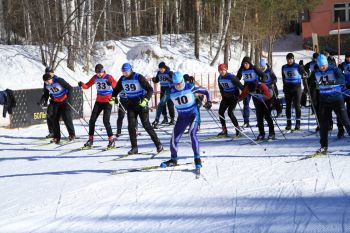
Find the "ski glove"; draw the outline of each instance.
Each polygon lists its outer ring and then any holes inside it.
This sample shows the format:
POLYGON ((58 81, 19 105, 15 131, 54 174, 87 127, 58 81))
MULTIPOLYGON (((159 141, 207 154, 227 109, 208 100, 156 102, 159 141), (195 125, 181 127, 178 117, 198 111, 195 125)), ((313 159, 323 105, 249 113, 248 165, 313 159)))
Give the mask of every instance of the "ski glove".
POLYGON ((78 85, 80 88, 83 84, 83 82, 79 81, 78 84, 78 85))
POLYGON ((254 97, 261 102, 264 102, 265 98, 265 96, 261 94, 253 94, 254 97))
POLYGON ((41 105, 43 107, 47 107, 47 99, 43 97, 42 97, 39 102, 38 105, 41 105))
POLYGON ((109 80, 107 80, 106 83, 109 87, 110 86, 112 85, 112 82, 109 80))
POLYGON ((109 101, 109 104, 112 105, 115 103, 115 99, 117 99, 115 97, 111 97, 109 101))
POLYGON ((141 102, 140 100, 139 106, 144 107, 148 106, 148 99, 144 98, 146 99, 143 99, 141 102))
POLYGON ((211 109, 212 105, 212 102, 211 101, 207 101, 204 105, 204 108, 207 110, 211 109))

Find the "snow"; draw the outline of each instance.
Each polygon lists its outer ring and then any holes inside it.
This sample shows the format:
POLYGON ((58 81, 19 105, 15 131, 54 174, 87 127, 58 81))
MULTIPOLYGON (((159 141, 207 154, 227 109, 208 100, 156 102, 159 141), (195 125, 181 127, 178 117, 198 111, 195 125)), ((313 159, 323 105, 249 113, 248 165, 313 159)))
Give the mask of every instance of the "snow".
MULTIPOLYGON (((30 232, 34 233, 69 232, 89 233, 96 232, 236 232, 311 232, 350 232, 350 180, 350 155, 349 138, 336 140, 336 129, 330 135, 329 149, 337 154, 294 162, 299 158, 314 152, 319 146, 319 137, 315 135, 301 137, 316 127, 313 115, 308 128, 308 109, 303 109, 302 132, 286 135, 286 141, 275 126, 278 140, 258 145, 251 145, 246 137, 230 141, 226 139, 203 140, 220 132, 219 127, 206 111, 202 109, 202 122, 199 137, 203 163, 202 176, 197 180, 192 172, 193 165, 116 175, 110 175, 112 171, 156 165, 170 158, 169 145, 172 127, 166 127, 156 131, 167 151, 150 161, 150 155, 135 155, 115 161, 110 160, 127 153, 130 147, 125 118, 123 134, 117 143, 119 149, 97 153, 108 144, 101 116, 98 120, 96 130, 104 139, 95 136, 95 150, 69 152, 81 146, 87 140, 86 123, 82 120, 74 120, 76 132, 80 138, 75 143, 62 146, 52 145, 43 145, 48 141, 38 140, 47 134, 47 127, 43 124, 20 129, 1 128, 0 141, 0 233, 30 232)), ((217 68, 207 65, 210 60, 208 43, 203 44, 199 61, 194 59, 190 36, 184 35, 170 45, 170 36, 164 36, 164 48, 160 50, 155 37, 135 37, 122 40, 96 43, 93 63, 101 62, 114 77, 120 77, 120 66, 131 58, 135 70, 150 77, 155 74, 159 62, 163 60, 173 69, 189 73, 215 72, 217 68)), ((41 76, 44 69, 40 62, 37 48, 29 46, 1 46, 0 70, 9 75, 0 77, 0 89, 42 88, 41 76), (15 83, 9 77, 17 79, 15 83)), ((278 42, 275 47, 274 58, 274 70, 280 78, 280 68, 285 62, 285 54, 292 50, 297 60, 304 59, 304 64, 310 60, 313 52, 300 49, 299 38, 288 34, 286 39, 278 42)), ((90 76, 83 73, 79 64, 76 72, 69 71, 62 62, 56 73, 74 85, 77 80, 87 81, 90 76)), ((179 153, 180 163, 194 161, 189 136, 184 135, 180 144, 179 153)), ((146 132, 140 127, 141 134, 138 138, 139 151, 156 150, 146 132)), ((237 44, 232 50, 232 59, 229 66, 235 73, 243 55, 237 44)), ((248 128, 243 132, 253 139, 257 134, 257 128, 253 126, 254 134, 248 128)), ((115 133, 117 113, 113 112, 111 122, 115 133)), ((286 123, 284 116, 277 120, 282 130, 286 123)), ((235 112, 240 124, 244 123, 238 107, 235 112)), ((255 126, 255 114, 251 112, 251 124, 255 126)), ((233 134, 232 124, 228 121, 229 131, 233 134)), ((214 112, 218 112, 218 104, 213 104, 214 112)), ((150 117, 152 122, 156 113, 151 112, 150 117)), ((67 135, 66 129, 62 125, 62 132, 67 135)), ((90 90, 85 97, 90 97, 90 90)))
MULTIPOLYGON (((109 174, 115 170, 157 165, 170 157, 169 150, 150 161, 148 155, 135 155, 117 161, 101 163, 125 154, 130 147, 127 129, 123 128, 123 135, 117 143, 121 148, 95 154, 97 150, 72 152, 65 154, 61 154, 82 145, 87 138, 86 133, 79 120, 75 120, 76 131, 81 138, 75 143, 59 147, 55 145, 39 146, 45 142, 37 140, 47 131, 45 125, 33 126, 27 129, 2 129, 0 148, 0 181, 1 193, 0 232, 138 232, 347 232, 350 226, 349 221, 350 163, 348 138, 335 141, 334 132, 330 139, 330 151, 344 151, 344 155, 333 155, 289 163, 318 148, 318 137, 314 135, 302 138, 299 133, 287 135, 288 140, 284 140, 280 133, 276 133, 279 140, 259 145, 238 145, 249 142, 244 137, 231 142, 223 140, 204 141, 200 143, 203 163, 202 176, 197 180, 191 171, 193 165, 116 175, 109 174)), ((199 135, 200 139, 216 134, 219 129, 205 110, 202 110, 202 128, 199 135)), ((193 158, 188 135, 184 135, 179 150, 180 162, 191 162, 193 158)), ((142 134, 139 138, 139 151, 156 150, 145 131, 141 129, 142 134)), ((167 127, 156 131, 164 145, 168 150, 172 127, 167 127)), ((106 139, 106 135, 100 118, 95 129, 106 139)), ((95 145, 101 147, 106 146, 107 142, 96 137, 95 145)), ((278 121, 282 128, 286 125, 284 117, 278 121)), ((250 130, 246 128, 245 132, 249 137, 253 137, 250 130)), ((111 123, 115 122, 117 116, 113 113, 111 123)), ((302 130, 307 131, 306 119, 302 130)), ((238 108, 237 111, 238 119, 242 119, 238 108)), ((231 134, 233 133, 231 123, 229 123, 231 134)), ((219 106, 214 105, 215 113, 219 106)), ((305 108, 303 115, 308 112, 305 108)), ((255 135, 258 130, 254 127, 255 135)))

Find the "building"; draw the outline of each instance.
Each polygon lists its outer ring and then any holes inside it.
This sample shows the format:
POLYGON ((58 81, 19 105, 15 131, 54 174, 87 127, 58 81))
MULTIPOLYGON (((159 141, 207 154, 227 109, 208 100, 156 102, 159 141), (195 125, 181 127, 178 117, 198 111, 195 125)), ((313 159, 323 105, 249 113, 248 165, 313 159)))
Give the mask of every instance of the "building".
POLYGON ((349 41, 350 33, 350 0, 323 0, 315 9, 311 10, 306 10, 302 13, 300 18, 302 23, 302 36, 304 40, 305 45, 312 48, 312 33, 316 33, 318 37, 318 41, 320 49, 331 49, 337 51, 338 17, 340 21, 341 41, 341 49, 350 49, 349 41))

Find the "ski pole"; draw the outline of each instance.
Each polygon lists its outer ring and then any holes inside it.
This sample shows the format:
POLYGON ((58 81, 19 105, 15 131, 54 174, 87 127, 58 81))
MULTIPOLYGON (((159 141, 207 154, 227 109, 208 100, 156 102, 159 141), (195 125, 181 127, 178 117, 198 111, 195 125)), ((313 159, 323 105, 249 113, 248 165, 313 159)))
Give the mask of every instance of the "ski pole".
MULTIPOLYGON (((253 130, 251 125, 249 123, 249 127, 254 137, 255 139, 256 137, 256 136, 253 130)), ((243 110, 239 102, 237 102, 241 112, 243 118, 243 113, 244 115, 243 110)))
MULTIPOLYGON (((285 140, 287 139, 285 135, 281 129, 280 128, 279 123, 278 125, 277 121, 274 116, 271 115, 271 111, 269 114, 270 116, 273 120, 275 124, 278 128, 280 132, 283 136, 285 140)), ((262 102, 267 110, 268 112, 269 110, 269 109, 265 102, 266 101, 262 101, 262 102)), ((259 101, 260 101, 255 95, 251 94, 249 94, 253 97, 254 97, 259 101)))
MULTIPOLYGON (((68 101, 67 103, 69 107, 70 105, 70 108, 74 111, 79 115, 80 114, 68 101)), ((102 140, 106 140, 95 130, 94 131, 102 140)), ((83 118, 83 121, 88 125, 90 124, 83 118)), ((83 124, 81 121, 80 117, 79 119, 82 124, 83 124)))
MULTIPOLYGON (((235 129, 241 133, 243 134, 241 135, 245 135, 244 136, 255 144, 261 146, 262 146, 262 145, 258 143, 251 138, 240 129, 235 126, 234 127, 235 129)), ((218 115, 221 119, 223 117, 219 115, 218 115)), ((209 111, 214 111, 210 109, 211 110, 206 110, 209 111)), ((266 151, 266 148, 264 148, 264 151, 266 151)))
POLYGON ((320 126, 317 113, 312 99, 310 90, 307 80, 303 83, 306 85, 307 90, 311 103, 311 105, 315 114, 316 118, 316 121, 319 128, 320 128, 320 126))

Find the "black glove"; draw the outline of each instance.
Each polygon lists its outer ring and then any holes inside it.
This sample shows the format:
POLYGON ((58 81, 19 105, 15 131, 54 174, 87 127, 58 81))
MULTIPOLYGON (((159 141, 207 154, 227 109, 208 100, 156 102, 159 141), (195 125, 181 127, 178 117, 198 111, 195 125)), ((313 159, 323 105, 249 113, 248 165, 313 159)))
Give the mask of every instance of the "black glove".
POLYGON ((109 80, 107 80, 106 83, 109 87, 110 86, 112 85, 112 82, 109 80))
POLYGON ((303 60, 301 60, 298 62, 300 63, 298 64, 303 66, 304 64, 303 60))
POLYGON ((119 104, 119 100, 116 96, 115 99, 115 104, 119 104))
POLYGON ((43 107, 47 107, 47 99, 43 97, 42 97, 38 103, 37 104, 42 106, 43 107))
POLYGON ((212 105, 212 102, 211 101, 207 101, 204 105, 204 108, 208 110, 211 109, 212 105))
POLYGON ((78 84, 78 85, 80 88, 83 84, 83 82, 79 81, 78 84))

